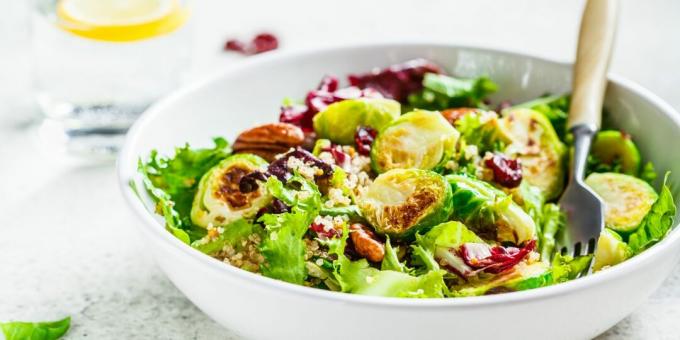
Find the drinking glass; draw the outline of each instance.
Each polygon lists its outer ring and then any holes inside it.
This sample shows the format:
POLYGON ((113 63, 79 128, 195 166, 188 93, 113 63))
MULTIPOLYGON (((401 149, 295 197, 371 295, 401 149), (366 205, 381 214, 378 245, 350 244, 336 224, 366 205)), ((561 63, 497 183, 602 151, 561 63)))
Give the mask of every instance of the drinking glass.
POLYGON ((32 28, 32 56, 36 97, 45 119, 41 127, 48 139, 56 137, 69 152, 82 155, 110 157, 115 154, 127 130, 138 116, 154 101, 178 86, 190 62, 191 33, 187 0, 33 0, 31 24, 32 28))

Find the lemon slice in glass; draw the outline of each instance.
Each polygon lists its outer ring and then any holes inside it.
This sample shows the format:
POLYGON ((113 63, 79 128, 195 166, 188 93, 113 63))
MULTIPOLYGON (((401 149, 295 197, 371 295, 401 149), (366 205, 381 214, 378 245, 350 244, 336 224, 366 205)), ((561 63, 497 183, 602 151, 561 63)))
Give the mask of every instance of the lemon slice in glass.
POLYGON ((176 0, 59 0, 56 8, 57 23, 60 28, 79 36, 102 41, 117 42, 125 42, 146 39, 169 33, 182 26, 188 17, 188 10, 176 0))

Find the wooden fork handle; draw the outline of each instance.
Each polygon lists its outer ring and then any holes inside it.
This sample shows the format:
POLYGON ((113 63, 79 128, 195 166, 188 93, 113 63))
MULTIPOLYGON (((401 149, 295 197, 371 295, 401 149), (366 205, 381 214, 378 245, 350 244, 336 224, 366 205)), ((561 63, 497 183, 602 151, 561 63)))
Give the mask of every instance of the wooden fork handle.
POLYGON ((615 33, 618 14, 618 0, 588 0, 585 7, 581 23, 576 60, 573 71, 573 88, 568 123, 569 129, 579 125, 588 125, 597 131, 601 126, 601 113, 607 78, 606 79, 615 33))

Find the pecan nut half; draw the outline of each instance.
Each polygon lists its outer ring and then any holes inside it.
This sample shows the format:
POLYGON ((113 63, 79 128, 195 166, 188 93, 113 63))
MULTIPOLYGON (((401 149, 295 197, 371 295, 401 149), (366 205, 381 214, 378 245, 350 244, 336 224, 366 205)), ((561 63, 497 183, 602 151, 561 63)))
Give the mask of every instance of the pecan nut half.
POLYGON ((297 126, 287 123, 270 123, 262 125, 243 131, 237 138, 233 146, 234 153, 251 153, 262 157, 271 163, 277 154, 284 153, 290 149, 304 144, 305 136, 302 130, 297 126))
POLYGON ((350 224, 350 231, 349 235, 354 245, 355 251, 361 256, 372 262, 380 262, 383 260, 385 253, 384 243, 378 239, 375 233, 362 224, 358 223, 350 224))

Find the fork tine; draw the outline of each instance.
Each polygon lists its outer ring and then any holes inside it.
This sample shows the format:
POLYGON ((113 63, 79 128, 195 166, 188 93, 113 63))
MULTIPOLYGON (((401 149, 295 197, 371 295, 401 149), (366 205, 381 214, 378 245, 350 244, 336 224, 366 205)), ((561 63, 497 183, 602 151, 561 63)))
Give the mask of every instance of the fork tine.
POLYGON ((597 238, 590 238, 590 240, 588 242, 588 250, 587 254, 594 254, 596 247, 597 242, 597 238))
POLYGON ((572 254, 573 257, 581 256, 582 252, 582 251, 584 248, 582 242, 578 241, 580 242, 576 242, 573 246, 573 251, 569 254, 572 254))

